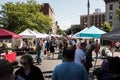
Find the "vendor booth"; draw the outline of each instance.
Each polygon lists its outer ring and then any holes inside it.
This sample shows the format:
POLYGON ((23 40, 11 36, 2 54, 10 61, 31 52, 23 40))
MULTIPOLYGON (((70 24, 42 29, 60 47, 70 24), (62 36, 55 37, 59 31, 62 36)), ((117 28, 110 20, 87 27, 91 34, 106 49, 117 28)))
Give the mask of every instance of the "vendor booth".
POLYGON ((114 30, 109 32, 102 35, 101 38, 104 40, 116 41, 120 41, 120 28, 118 28, 114 30))
POLYGON ((0 57, 4 57, 6 59, 10 62, 12 63, 13 62, 16 60, 16 52, 13 51, 15 46, 15 44, 14 40, 20 38, 21 38, 21 36, 15 33, 5 29, 1 28, 0 29, 0 45, 1 43, 0 49, 1 53, 0 51, 0 57), (11 44, 11 46, 6 46, 4 45, 8 45, 11 44), (11 51, 10 52, 10 50, 11 50, 11 51), (2 53, 2 51, 3 51, 3 52, 2 53))
POLYGON ((13 32, 6 30, 2 28, 0 28, 0 39, 4 39, 8 38, 6 39, 11 38, 20 38, 21 36, 13 32))
POLYGON ((106 31, 101 30, 98 28, 94 26, 92 26, 87 29, 83 31, 78 35, 81 37, 88 37, 97 38, 101 38, 101 35, 107 32, 104 32, 106 31))

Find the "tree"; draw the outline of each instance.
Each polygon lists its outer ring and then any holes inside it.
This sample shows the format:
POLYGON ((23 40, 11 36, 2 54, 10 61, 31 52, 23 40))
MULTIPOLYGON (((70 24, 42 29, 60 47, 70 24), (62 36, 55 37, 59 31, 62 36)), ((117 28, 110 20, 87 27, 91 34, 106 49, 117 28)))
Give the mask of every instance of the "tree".
POLYGON ((14 3, 10 2, 6 3, 7 4, 2 5, 2 10, 0 12, 1 16, 2 14, 1 20, 3 21, 0 21, 4 28, 5 28, 18 33, 26 29, 26 28, 35 29, 41 32, 43 32, 44 30, 44 32, 50 29, 52 24, 52 20, 49 16, 43 15, 44 14, 40 12, 41 7, 42 5, 36 3, 36 1, 32 0, 27 0, 27 3, 21 2, 14 3))
POLYGON ((112 30, 112 26, 110 26, 110 23, 106 22, 104 22, 103 29, 104 31, 108 32, 112 30))
POLYGON ((61 35, 65 34, 65 32, 59 28, 58 27, 57 34, 61 35))
POLYGON ((66 35, 71 35, 72 33, 72 31, 70 27, 69 29, 65 30, 64 31, 66 35))

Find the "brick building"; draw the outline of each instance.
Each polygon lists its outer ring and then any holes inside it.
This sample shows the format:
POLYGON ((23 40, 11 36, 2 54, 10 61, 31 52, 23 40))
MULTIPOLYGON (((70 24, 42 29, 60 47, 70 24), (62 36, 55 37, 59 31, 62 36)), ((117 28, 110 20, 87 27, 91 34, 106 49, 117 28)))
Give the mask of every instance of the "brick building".
MULTIPOLYGON (((90 26, 95 25, 97 27, 102 28, 105 21, 105 13, 104 12, 100 13, 102 12, 96 12, 94 13, 89 15, 90 24, 90 26)), ((88 15, 81 15, 80 18, 80 23, 81 27, 87 27, 87 17, 88 15)), ((98 9, 98 11, 99 11, 99 10, 98 9)))
POLYGON ((49 4, 50 3, 43 3, 43 6, 42 6, 40 11, 43 12, 44 15, 48 15, 52 20, 52 26, 51 24, 52 30, 53 35, 54 34, 58 33, 57 32, 58 27, 55 20, 55 14, 53 10, 49 4))

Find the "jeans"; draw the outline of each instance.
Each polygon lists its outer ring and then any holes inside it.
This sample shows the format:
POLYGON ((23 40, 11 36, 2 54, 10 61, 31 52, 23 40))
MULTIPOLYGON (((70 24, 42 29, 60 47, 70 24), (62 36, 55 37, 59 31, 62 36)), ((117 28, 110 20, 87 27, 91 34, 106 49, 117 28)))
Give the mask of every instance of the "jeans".
POLYGON ((38 64, 42 61, 41 56, 41 52, 37 52, 37 62, 38 64))

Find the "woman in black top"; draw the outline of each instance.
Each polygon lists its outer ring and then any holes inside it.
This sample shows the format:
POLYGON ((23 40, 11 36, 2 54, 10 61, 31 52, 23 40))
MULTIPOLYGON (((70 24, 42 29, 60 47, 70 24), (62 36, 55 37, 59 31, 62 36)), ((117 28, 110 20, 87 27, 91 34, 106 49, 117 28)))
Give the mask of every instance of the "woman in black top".
POLYGON ((22 65, 15 73, 15 74, 20 76, 24 78, 26 80, 44 80, 43 75, 40 69, 41 68, 39 68, 34 65, 33 64, 33 60, 32 56, 28 55, 26 55, 26 54, 22 56, 20 60, 20 64, 22 65))
POLYGON ((86 65, 85 65, 88 75, 89 73, 90 68, 94 65, 92 65, 92 59, 93 61, 92 56, 92 52, 95 48, 95 45, 94 44, 90 44, 89 47, 89 49, 86 49, 85 54, 86 52, 86 65))

